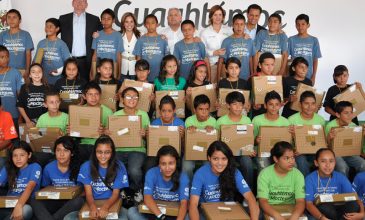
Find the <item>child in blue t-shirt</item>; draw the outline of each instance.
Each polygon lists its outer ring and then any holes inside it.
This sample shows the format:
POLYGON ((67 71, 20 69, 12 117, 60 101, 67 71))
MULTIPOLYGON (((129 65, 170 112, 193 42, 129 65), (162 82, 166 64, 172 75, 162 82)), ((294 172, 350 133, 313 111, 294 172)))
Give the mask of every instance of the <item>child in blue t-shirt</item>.
POLYGON ((352 186, 357 193, 360 200, 365 204, 365 172, 361 173, 358 173, 355 177, 353 181, 352 186))
POLYGON ((180 71, 178 67, 178 61, 175 56, 171 55, 165 55, 167 56, 163 57, 161 62, 159 75, 158 76, 154 81, 155 86, 157 91, 170 91, 183 90, 184 86, 186 85, 186 81, 184 78, 180 77, 180 71))
POLYGON ((242 176, 242 174, 236 169, 234 156, 230 148, 222 141, 214 141, 209 147, 207 151, 207 156, 210 164, 205 165, 198 170, 196 172, 193 179, 190 196, 189 214, 190 218, 196 218, 199 214, 200 220, 204 220, 206 219, 202 213, 201 209, 198 207, 201 202, 210 202, 233 201, 233 198, 238 191, 248 201, 248 207, 243 207, 246 211, 250 213, 251 219, 258 219, 260 210, 253 194, 248 185, 242 176))
POLYGON ((24 141, 20 141, 13 144, 9 151, 5 165, 5 166, 0 173, 0 187, 5 187, 7 182, 9 186, 7 196, 20 196, 13 208, 0 208, 0 219, 19 219, 30 220, 33 214, 32 207, 25 203, 31 198, 31 199, 35 198, 35 192, 39 190, 42 176, 42 169, 33 153, 29 144, 24 141))
POLYGON ((148 220, 149 219, 163 219, 167 220, 180 219, 184 219, 188 218, 187 214, 189 195, 189 178, 182 171, 181 162, 181 158, 176 150, 173 146, 168 145, 161 147, 157 153, 157 157, 158 165, 148 171, 145 178, 144 193, 144 202, 147 207, 154 214, 143 214, 138 212, 138 206, 135 206, 128 209, 128 219, 148 220), (180 202, 180 206, 177 218, 175 217, 165 216, 160 210, 157 205, 159 200, 175 202, 180 202))

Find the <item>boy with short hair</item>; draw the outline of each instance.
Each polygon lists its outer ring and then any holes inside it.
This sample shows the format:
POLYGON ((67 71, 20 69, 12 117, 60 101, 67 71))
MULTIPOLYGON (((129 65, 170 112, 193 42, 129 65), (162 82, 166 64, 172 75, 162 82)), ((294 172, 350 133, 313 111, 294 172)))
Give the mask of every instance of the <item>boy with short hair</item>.
POLYGON ((291 57, 293 59, 297 57, 303 57, 309 62, 308 71, 306 78, 311 79, 314 87, 318 63, 318 59, 322 57, 319 42, 317 38, 308 34, 308 29, 310 26, 309 20, 309 16, 305 14, 300 14, 296 19, 296 29, 298 30, 298 34, 293 36, 289 37, 288 42, 288 53, 291 57))
MULTIPOLYGON (((357 126, 352 122, 353 114, 353 106, 351 102, 345 101, 338 102, 335 107, 335 110, 337 118, 328 123, 325 130, 327 138, 327 144, 329 145, 331 144, 331 140, 337 136, 338 133, 339 132, 331 128, 337 127, 352 126, 357 126)), ((363 142, 362 151, 360 155, 349 156, 345 157, 336 157, 336 162, 335 171, 339 172, 343 174, 348 178, 349 176, 349 166, 356 168, 357 173, 365 172, 365 159, 364 161, 365 156, 364 151, 365 153, 365 142, 363 142)), ((363 131, 365 134, 365 124, 363 124, 363 131)))

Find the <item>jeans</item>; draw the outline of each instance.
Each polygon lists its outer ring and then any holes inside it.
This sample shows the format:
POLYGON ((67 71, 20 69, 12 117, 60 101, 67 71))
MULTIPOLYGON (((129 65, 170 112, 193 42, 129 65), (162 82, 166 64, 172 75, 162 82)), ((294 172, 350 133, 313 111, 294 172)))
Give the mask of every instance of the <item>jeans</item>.
MULTIPOLYGON (((138 207, 139 206, 133 206, 128 209, 127 215, 129 220, 154 220, 157 218, 154 214, 150 214, 140 213, 138 207)), ((163 219, 166 220, 176 220, 177 217, 167 216, 163 219)), ((188 211, 184 219, 185 220, 190 220, 188 213, 188 211)))
MULTIPOLYGON (((193 177, 193 170, 195 169, 195 165, 196 161, 192 160, 185 160, 185 154, 182 159, 182 170, 188 177, 190 181, 190 186, 192 185, 193 177)), ((204 160, 203 163, 203 165, 206 165, 210 163, 208 160, 204 160)))
POLYGON ((360 208, 359 204, 355 201, 350 201, 352 202, 345 203, 345 204, 342 208, 338 209, 334 209, 336 208, 332 205, 327 203, 320 204, 322 205, 317 206, 318 210, 327 218, 333 220, 347 220, 343 217, 345 214, 346 213, 359 213, 360 209, 360 208))
MULTIPOLYGON (((73 212, 72 212, 65 216, 66 217, 62 220, 79 220, 78 213, 79 215, 79 211, 75 211, 73 212)), ((126 209, 123 207, 122 206, 119 212, 119 215, 117 220, 128 220, 127 215, 127 209, 126 209)))
POLYGON ((79 144, 79 150, 82 160, 82 162, 86 161, 91 159, 92 153, 94 146, 94 145, 79 144))
POLYGON ((58 220, 63 220, 64 217, 68 214, 75 211, 79 211, 82 207, 84 203, 84 198, 78 196, 70 200, 41 200, 31 199, 30 204, 33 210, 34 214, 34 215, 37 219, 58 220))
POLYGON ((255 159, 255 161, 257 165, 257 174, 258 176, 260 172, 265 168, 271 165, 270 158, 271 157, 260 157, 256 156, 255 159))
POLYGON ((252 159, 250 156, 246 155, 244 156, 235 156, 235 160, 241 164, 242 168, 242 174, 244 178, 248 184, 251 190, 252 188, 253 190, 254 180, 254 169, 252 159))
POLYGON ((55 155, 51 153, 37 152, 33 155, 35 155, 39 162, 43 169, 51 160, 53 160, 55 157, 55 155))
POLYGON ((336 157, 336 162, 335 171, 339 172, 343 174, 348 178, 349 178, 349 168, 350 166, 355 168, 357 173, 365 172, 365 160, 361 157, 358 155, 353 155, 355 156, 341 157, 336 157))
POLYGON ((124 152, 120 151, 116 151, 116 159, 124 163, 128 161, 128 165, 127 172, 129 176, 129 186, 132 190, 137 191, 143 188, 143 179, 142 166, 144 161, 146 157, 146 154, 142 152, 132 151, 124 152))
MULTIPOLYGON (((32 207, 30 205, 26 204, 22 207, 23 216, 23 220, 31 220, 31 219, 33 215, 32 207)), ((0 219, 5 220, 10 220, 10 218, 12 214, 14 209, 12 208, 0 208, 0 219)), ((14 219, 13 217, 12 219, 14 219)))
POLYGON ((134 80, 136 76, 137 75, 129 75, 129 71, 128 70, 127 75, 121 74, 121 82, 123 83, 125 79, 134 80))
POLYGON ((310 174, 310 169, 309 165, 307 161, 309 161, 313 162, 315 158, 315 155, 313 154, 302 155, 304 154, 301 155, 295 158, 295 161, 299 170, 303 175, 305 177, 310 174))

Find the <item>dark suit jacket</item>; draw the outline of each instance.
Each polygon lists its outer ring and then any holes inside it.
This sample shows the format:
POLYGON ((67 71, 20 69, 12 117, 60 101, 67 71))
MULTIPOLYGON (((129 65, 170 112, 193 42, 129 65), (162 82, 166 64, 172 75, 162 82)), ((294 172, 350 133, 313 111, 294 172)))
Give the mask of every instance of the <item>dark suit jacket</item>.
MULTIPOLYGON (((86 13, 86 51, 88 68, 92 67, 91 66, 91 61, 93 54, 93 50, 91 49, 92 43, 92 34, 97 31, 103 30, 103 27, 98 17, 88 13, 86 13)), ((73 12, 68 14, 62 15, 59 17, 61 33, 61 38, 67 45, 69 49, 70 53, 72 53, 73 35, 73 12)))
POLYGON ((257 25, 257 30, 256 35, 257 35, 259 31, 264 30, 266 30, 263 26, 257 25))

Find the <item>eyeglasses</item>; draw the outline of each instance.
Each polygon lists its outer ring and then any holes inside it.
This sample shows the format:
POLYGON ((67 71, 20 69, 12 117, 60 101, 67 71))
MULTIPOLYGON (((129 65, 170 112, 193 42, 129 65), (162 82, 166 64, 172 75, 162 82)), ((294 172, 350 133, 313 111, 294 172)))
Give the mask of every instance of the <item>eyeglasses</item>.
POLYGON ((107 152, 97 151, 96 154, 100 155, 100 156, 104 154, 106 156, 108 156, 112 154, 112 152, 106 151, 107 152))
POLYGON ((137 97, 125 96, 126 99, 132 99, 132 98, 136 100, 138 100, 140 98, 136 96, 137 97))

